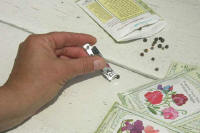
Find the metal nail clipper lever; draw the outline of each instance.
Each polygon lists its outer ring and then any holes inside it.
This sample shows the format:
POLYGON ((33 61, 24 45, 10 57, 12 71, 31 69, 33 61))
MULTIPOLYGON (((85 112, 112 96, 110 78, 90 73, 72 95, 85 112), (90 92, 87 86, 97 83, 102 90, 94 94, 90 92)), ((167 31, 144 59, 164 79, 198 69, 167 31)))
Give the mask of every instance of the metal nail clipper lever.
MULTIPOLYGON (((114 72, 114 71, 107 62, 107 66, 103 69, 101 70, 102 74, 107 80, 111 81, 115 79, 119 79, 120 77, 120 75, 114 72)), ((85 44, 83 47, 88 54, 89 56, 93 56, 97 55, 95 56, 99 56, 103 57, 103 56, 97 48, 96 46, 92 46, 89 44, 85 44)))

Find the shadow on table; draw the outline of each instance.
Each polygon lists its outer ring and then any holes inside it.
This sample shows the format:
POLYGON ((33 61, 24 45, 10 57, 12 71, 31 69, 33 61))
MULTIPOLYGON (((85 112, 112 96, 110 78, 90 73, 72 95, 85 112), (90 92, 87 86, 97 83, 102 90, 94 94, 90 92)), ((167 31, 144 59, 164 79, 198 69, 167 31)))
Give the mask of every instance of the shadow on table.
MULTIPOLYGON (((82 75, 75 78, 67 82, 61 89, 57 96, 48 103, 41 108, 35 115, 39 113, 53 104, 57 101, 60 95, 62 95, 63 91, 73 85, 80 82, 93 78, 100 75, 102 73, 98 72, 94 72, 96 73, 91 73, 86 75, 82 75)), ((1 132, 0 133, 5 133, 11 130, 13 130, 22 125, 27 121, 30 119, 31 119, 31 117, 27 119, 22 123, 8 130, 1 132)))

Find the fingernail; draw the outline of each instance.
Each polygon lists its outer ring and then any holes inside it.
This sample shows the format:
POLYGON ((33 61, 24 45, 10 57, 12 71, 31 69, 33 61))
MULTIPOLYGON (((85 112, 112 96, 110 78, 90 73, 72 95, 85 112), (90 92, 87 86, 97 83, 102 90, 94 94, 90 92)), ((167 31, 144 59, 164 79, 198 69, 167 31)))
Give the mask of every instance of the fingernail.
POLYGON ((97 71, 95 70, 100 70, 104 68, 105 67, 105 63, 103 61, 99 60, 95 60, 94 63, 94 70, 97 71))

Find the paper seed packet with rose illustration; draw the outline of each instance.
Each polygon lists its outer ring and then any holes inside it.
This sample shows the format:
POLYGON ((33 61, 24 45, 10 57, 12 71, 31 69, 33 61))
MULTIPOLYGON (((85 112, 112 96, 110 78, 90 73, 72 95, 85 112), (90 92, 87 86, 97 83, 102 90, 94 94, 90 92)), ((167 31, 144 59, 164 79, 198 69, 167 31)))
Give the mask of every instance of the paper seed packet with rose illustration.
POLYGON ((170 125, 163 124, 163 125, 157 122, 152 120, 151 117, 146 116, 142 116, 142 115, 134 111, 132 111, 120 105, 116 102, 112 107, 95 133, 181 133, 181 131, 170 125))
MULTIPOLYGON (((194 70, 200 68, 199 66, 184 64, 186 63, 177 62, 175 62, 170 65, 167 75, 165 76, 168 77, 175 74, 183 72, 189 72, 194 70)), ((188 123, 183 125, 182 128, 185 129, 195 132, 200 132, 200 117, 198 117, 192 121, 188 122, 188 123)))
POLYGON ((200 69, 196 69, 189 72, 171 76, 161 80, 156 81, 151 83, 129 91, 119 94, 119 97, 123 105, 126 105, 127 107, 140 113, 143 115, 148 116, 160 123, 170 124, 178 128, 182 128, 183 132, 196 132, 196 130, 190 130, 187 128, 183 128, 184 125, 195 120, 200 117, 200 69))

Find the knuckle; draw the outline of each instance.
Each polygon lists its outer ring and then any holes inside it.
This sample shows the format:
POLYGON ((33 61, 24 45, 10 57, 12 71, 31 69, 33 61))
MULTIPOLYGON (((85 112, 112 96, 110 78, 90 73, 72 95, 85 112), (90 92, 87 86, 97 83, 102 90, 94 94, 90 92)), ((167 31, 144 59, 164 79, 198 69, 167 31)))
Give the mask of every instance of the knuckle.
POLYGON ((19 44, 19 48, 17 49, 21 49, 24 45, 24 42, 22 42, 19 44))
POLYGON ((69 51, 67 50, 69 49, 65 48, 64 47, 63 52, 62 54, 67 55, 69 51))
POLYGON ((33 35, 29 35, 26 40, 25 39, 24 45, 31 46, 34 44, 36 44, 34 43, 38 40, 37 37, 38 39, 37 35, 31 34, 33 35))
POLYGON ((34 40, 37 36, 38 35, 32 34, 28 36, 26 40, 29 41, 30 41, 34 40))
POLYGON ((45 44, 49 42, 47 42, 47 37, 45 35, 41 35, 33 34, 31 35, 29 35, 25 41, 25 44, 23 45, 25 45, 32 48, 33 47, 37 47, 41 45, 41 44, 45 44))

